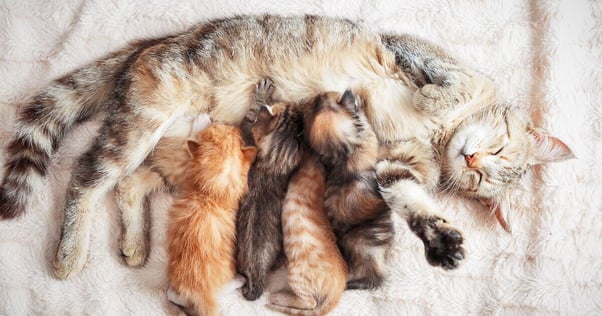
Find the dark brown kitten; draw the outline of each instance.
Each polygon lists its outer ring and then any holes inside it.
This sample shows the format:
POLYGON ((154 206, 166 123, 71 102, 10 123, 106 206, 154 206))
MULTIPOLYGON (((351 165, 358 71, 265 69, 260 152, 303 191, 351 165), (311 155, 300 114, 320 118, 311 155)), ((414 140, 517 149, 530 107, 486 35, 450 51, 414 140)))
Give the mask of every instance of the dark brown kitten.
POLYGON ((378 143, 375 135, 354 95, 348 90, 342 95, 332 92, 319 95, 311 105, 305 119, 305 135, 311 148, 317 152, 326 168, 327 176, 325 203, 326 212, 335 232, 341 252, 349 265, 348 289, 368 289, 380 286, 383 280, 385 271, 385 256, 393 241, 394 229, 390 209, 379 194, 375 171, 378 151, 378 143))
POLYGON ((258 150, 256 159, 249 172, 248 181, 249 188, 247 196, 242 199, 236 225, 237 237, 237 271, 247 279, 242 289, 243 296, 249 300, 256 300, 263 292, 267 273, 273 268, 283 254, 281 219, 282 206, 290 178, 301 162, 303 150, 302 132, 303 128, 303 114, 289 104, 280 102, 271 102, 271 95, 274 89, 270 80, 263 80, 256 86, 255 97, 256 101, 247 114, 241 126, 248 139, 252 139, 258 150))

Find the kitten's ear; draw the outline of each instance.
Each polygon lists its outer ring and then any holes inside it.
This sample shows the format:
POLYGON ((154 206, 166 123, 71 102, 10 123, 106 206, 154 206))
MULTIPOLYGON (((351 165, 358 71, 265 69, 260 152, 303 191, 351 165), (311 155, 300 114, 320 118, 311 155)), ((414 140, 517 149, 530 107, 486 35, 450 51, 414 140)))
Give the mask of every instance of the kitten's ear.
POLYGON ((246 160, 251 162, 255 159, 257 151, 256 147, 250 146, 246 146, 248 147, 243 147, 241 148, 243 155, 246 160))
POLYGON ((561 161, 576 158, 571 150, 564 142, 548 133, 542 129, 533 127, 529 127, 529 135, 532 139, 533 152, 532 163, 537 164, 561 161))
POLYGON ((192 157, 194 153, 198 148, 200 145, 197 141, 190 139, 189 138, 186 142, 187 151, 190 157, 192 157))
POLYGON ((354 112, 357 110, 357 104, 356 99, 352 92, 348 88, 343 94, 338 102, 340 105, 354 112))

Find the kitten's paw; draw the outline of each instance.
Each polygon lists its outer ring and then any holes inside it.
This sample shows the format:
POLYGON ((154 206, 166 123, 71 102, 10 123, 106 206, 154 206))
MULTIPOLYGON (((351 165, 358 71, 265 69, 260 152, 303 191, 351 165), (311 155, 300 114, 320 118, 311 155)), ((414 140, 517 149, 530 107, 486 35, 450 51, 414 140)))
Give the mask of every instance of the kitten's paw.
POLYGON ((273 93, 275 89, 273 82, 269 79, 262 79, 256 84, 255 89, 255 98, 257 106, 271 103, 271 98, 273 93))
POLYGON ((461 260, 465 259, 465 251, 462 246, 463 242, 462 234, 458 230, 451 226, 442 218, 435 216, 426 217, 420 216, 414 216, 409 221, 410 227, 421 239, 424 243, 427 260, 432 266, 439 266, 446 270, 450 269, 454 269, 458 267, 461 260))
POLYGON ((168 301, 172 303, 173 304, 183 307, 187 307, 187 306, 191 305, 190 301, 185 298, 182 296, 175 290, 171 287, 167 290, 166 296, 168 301))
POLYGON ((232 281, 230 283, 231 287, 232 286, 236 289, 240 288, 246 283, 246 279, 244 276, 237 274, 236 274, 232 281))
POLYGON ((130 267, 138 267, 142 266, 145 262, 148 256, 149 250, 149 241, 143 236, 137 238, 125 238, 121 241, 120 248, 126 262, 130 267))
POLYGON ((247 279, 247 282, 242 286, 241 291, 243 296, 246 300, 253 301, 258 299, 262 295, 263 291, 264 290, 262 285, 254 284, 250 282, 247 279))
POLYGON ((224 285, 220 291, 220 293, 229 293, 234 292, 245 284, 246 280, 243 276, 236 274, 233 279, 228 282, 224 285))
POLYGON ((85 245, 80 242, 62 239, 59 245, 53 262, 54 274, 57 279, 67 279, 78 274, 84 267, 87 257, 87 250, 85 245))

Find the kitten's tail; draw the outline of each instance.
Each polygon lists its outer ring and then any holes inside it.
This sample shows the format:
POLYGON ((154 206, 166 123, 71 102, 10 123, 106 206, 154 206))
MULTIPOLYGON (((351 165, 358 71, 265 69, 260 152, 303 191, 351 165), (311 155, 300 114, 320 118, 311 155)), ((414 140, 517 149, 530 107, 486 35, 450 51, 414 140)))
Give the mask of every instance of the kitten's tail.
POLYGON ((335 308, 339 301, 339 298, 335 299, 326 297, 325 299, 318 300, 318 304, 312 309, 302 309, 291 306, 287 306, 279 305, 281 303, 271 302, 265 305, 272 310, 288 315, 299 316, 311 316, 326 315, 335 308))
POLYGON ((4 168, 4 174, 0 188, 0 218, 11 218, 21 215, 27 206, 35 183, 46 175, 49 162, 56 150, 65 133, 76 123, 86 120, 99 113, 106 112, 111 103, 108 99, 114 91, 119 77, 125 70, 128 64, 128 60, 140 50, 141 44, 137 44, 124 49, 106 58, 75 71, 57 80, 20 109, 17 116, 14 136, 6 150, 6 160, 4 168))

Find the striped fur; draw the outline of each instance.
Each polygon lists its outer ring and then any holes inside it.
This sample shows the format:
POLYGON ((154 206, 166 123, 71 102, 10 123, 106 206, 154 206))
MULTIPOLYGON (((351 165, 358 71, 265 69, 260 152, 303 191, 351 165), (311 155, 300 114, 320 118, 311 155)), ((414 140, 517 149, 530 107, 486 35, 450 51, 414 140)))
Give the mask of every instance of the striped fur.
POLYGON ((129 175, 120 180, 116 187, 117 205, 121 215, 122 227, 122 236, 120 244, 121 251, 127 264, 133 267, 141 266, 145 261, 150 250, 149 246, 148 197, 154 192, 168 190, 173 193, 178 191, 184 178, 191 156, 186 144, 187 140, 195 139, 199 141, 200 132, 211 123, 208 117, 204 114, 197 117, 185 116, 173 124, 141 166, 129 175))
MULTIPOLYGON (((417 138, 427 142, 441 130, 451 132, 462 120, 492 103, 493 85, 489 79, 459 64, 434 45, 407 36, 395 35, 378 35, 366 27, 348 20, 313 16, 284 17, 264 15, 232 17, 200 24, 181 34, 134 44, 106 59, 81 69, 57 81, 34 98, 19 114, 16 133, 7 151, 8 157, 0 190, 0 217, 11 218, 23 213, 37 181, 43 174, 64 133, 77 123, 99 113, 107 115, 100 134, 91 148, 76 163, 66 198, 61 236, 54 263, 56 277, 63 278, 76 274, 82 269, 86 260, 89 216, 97 200, 139 166, 178 116, 206 113, 215 121, 237 124, 243 120, 250 104, 254 84, 261 78, 270 77, 276 84, 275 97, 297 104, 324 91, 342 91, 349 88, 366 100, 365 113, 380 143, 417 138)), ((428 198, 426 213, 436 213, 438 209, 423 183, 409 184, 399 181, 388 187, 393 210, 408 218, 419 210, 404 207, 414 191, 428 198)), ((549 143, 532 141, 531 147, 549 143)))
POLYGON ((281 219, 282 206, 290 178, 301 163, 303 151, 303 145, 301 136, 303 128, 302 113, 288 103, 269 101, 273 90, 271 82, 264 80, 257 86, 255 105, 249 112, 242 125, 243 133, 250 134, 258 150, 256 159, 249 173, 249 192, 242 200, 236 224, 237 238, 236 259, 237 271, 247 279, 242 289, 242 294, 248 300, 254 300, 260 297, 264 290, 267 273, 276 266, 283 254, 281 219))
POLYGON ((347 289, 371 289, 382 285, 385 273, 385 257, 392 244, 394 232, 390 209, 379 194, 374 166, 377 160, 377 138, 366 118, 360 103, 349 90, 342 95, 330 92, 318 96, 309 109, 305 119, 305 135, 311 148, 316 151, 326 168, 327 176, 324 206, 343 255, 349 266, 347 289))
POLYGON ((284 248, 287 260, 287 273, 288 285, 292 291, 282 290, 270 295, 267 306, 288 315, 326 315, 337 305, 344 291, 347 277, 347 265, 337 246, 336 238, 332 230, 324 209, 325 179, 325 169, 314 155, 306 154, 300 167, 290 180, 282 212, 282 221, 284 248))

